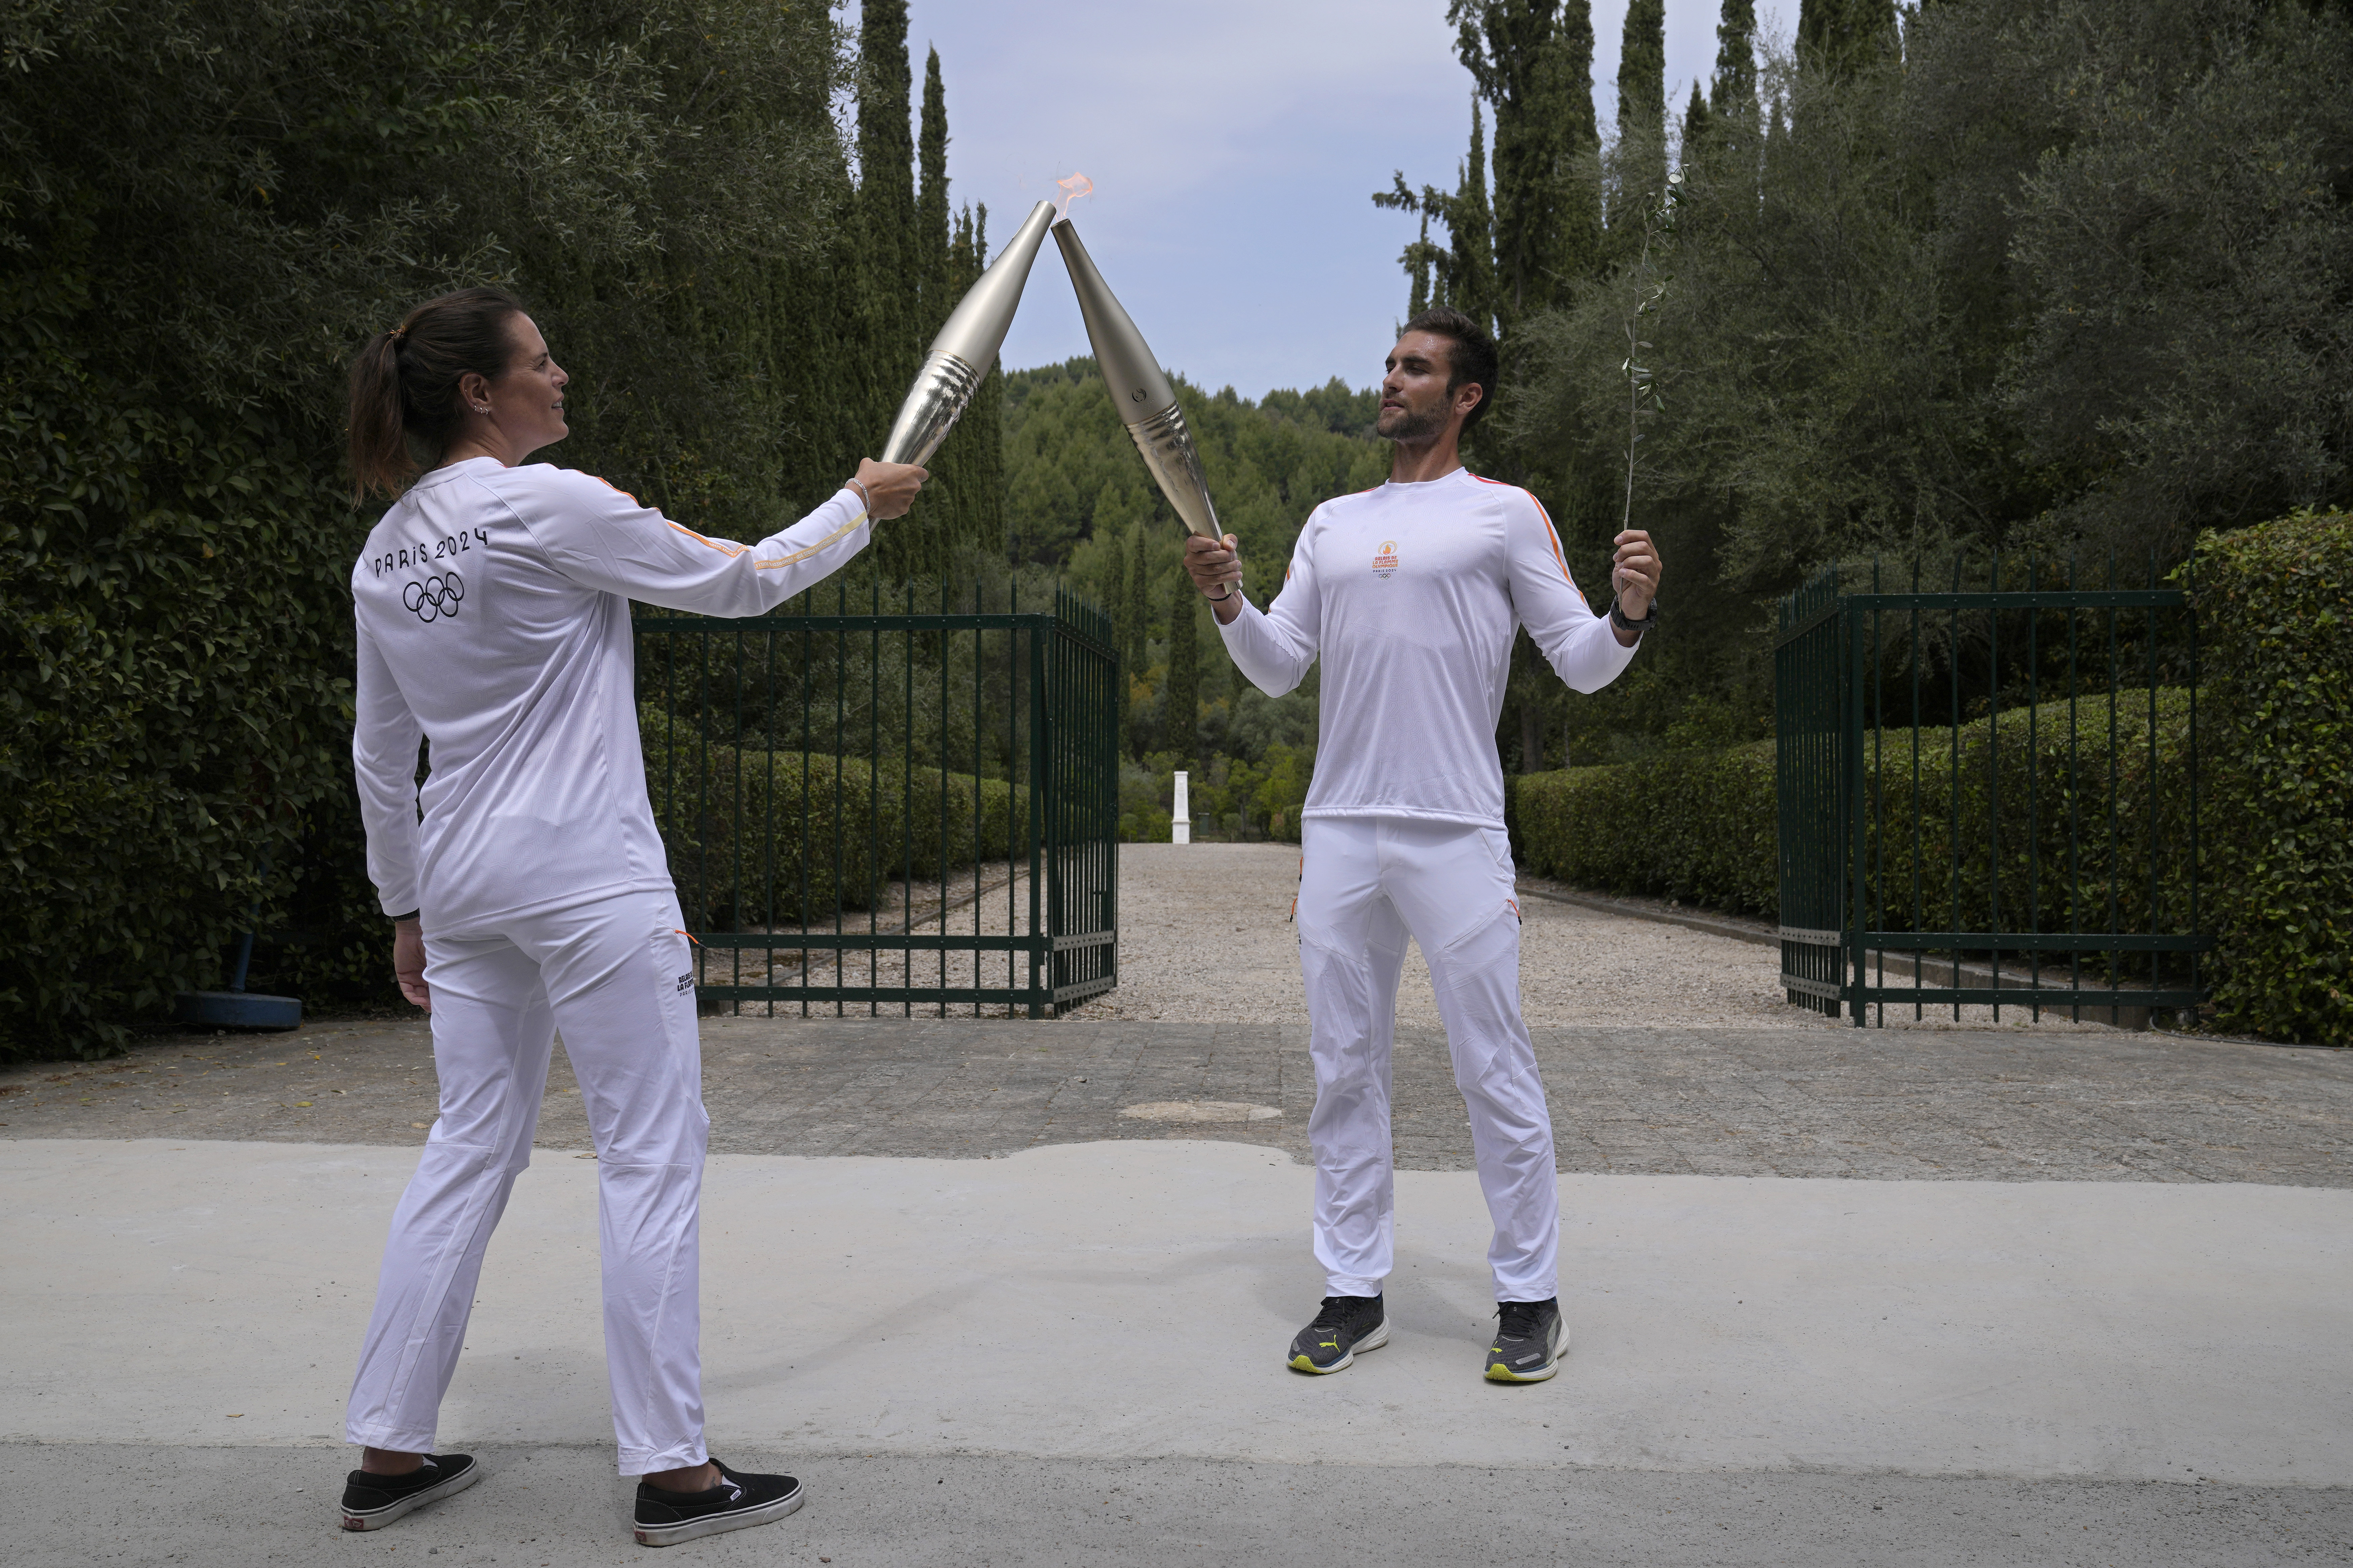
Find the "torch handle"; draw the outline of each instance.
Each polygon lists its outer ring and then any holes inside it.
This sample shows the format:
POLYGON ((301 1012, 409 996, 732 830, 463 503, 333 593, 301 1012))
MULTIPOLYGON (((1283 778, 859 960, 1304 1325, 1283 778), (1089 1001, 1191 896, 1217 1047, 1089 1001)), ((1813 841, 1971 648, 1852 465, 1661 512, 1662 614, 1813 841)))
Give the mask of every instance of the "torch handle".
POLYGON ((934 350, 927 356, 902 405, 884 446, 881 460, 891 463, 924 464, 932 458, 968 404, 984 374, 951 353, 934 350))
POLYGON ((1125 426, 1155 481, 1190 532, 1216 541, 1222 533, 1206 482, 1198 450, 1178 405, 1172 401, 1165 409, 1125 426))

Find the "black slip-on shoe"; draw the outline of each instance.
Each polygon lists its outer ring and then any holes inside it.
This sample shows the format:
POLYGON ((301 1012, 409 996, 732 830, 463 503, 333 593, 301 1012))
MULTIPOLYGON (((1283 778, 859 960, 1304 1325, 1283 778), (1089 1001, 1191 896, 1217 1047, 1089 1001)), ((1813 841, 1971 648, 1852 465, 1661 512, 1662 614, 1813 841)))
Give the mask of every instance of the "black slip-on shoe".
POLYGON ((480 1479, 480 1468, 470 1455, 427 1455, 417 1470, 400 1475, 384 1475, 357 1470, 350 1471, 342 1501, 342 1529, 357 1531, 378 1530, 417 1509, 469 1488, 480 1479))
POLYGON ((1535 1383, 1554 1377, 1567 1339, 1556 1298, 1535 1302, 1505 1301, 1498 1304, 1499 1324, 1496 1336, 1484 1355, 1484 1375, 1488 1380, 1504 1383, 1535 1383))
POLYGON ((1329 1374, 1349 1367, 1356 1352, 1379 1348, 1388 1342, 1383 1297, 1334 1297, 1324 1298, 1317 1317, 1293 1338, 1286 1362, 1293 1370, 1312 1374, 1329 1374))
POLYGON ((667 1546, 706 1536, 772 1522, 797 1510, 805 1498, 802 1484, 790 1475, 740 1474, 714 1458, 712 1461, 723 1478, 720 1485, 700 1492, 676 1492, 641 1481, 637 1492, 634 1520, 635 1540, 644 1546, 667 1546))

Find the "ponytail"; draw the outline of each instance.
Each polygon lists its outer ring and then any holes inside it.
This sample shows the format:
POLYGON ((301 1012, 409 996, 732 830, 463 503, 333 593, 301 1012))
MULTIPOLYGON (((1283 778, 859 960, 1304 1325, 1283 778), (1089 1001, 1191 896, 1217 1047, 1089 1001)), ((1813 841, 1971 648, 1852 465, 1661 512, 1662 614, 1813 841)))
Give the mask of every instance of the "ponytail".
POLYGON ((470 372, 495 383, 510 369, 515 353, 511 319, 523 311, 520 301, 502 289, 478 286, 442 296, 414 308, 397 325, 371 338, 353 362, 348 412, 350 462, 357 492, 398 495, 417 469, 417 451, 436 463, 461 424, 459 380, 470 372))

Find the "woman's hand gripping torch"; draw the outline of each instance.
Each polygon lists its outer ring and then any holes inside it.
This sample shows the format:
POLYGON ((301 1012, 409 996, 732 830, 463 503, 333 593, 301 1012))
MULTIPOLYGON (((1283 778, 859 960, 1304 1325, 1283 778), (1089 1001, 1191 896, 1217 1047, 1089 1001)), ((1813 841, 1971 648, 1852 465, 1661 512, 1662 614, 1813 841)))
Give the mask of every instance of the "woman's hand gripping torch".
MULTIPOLYGON (((1220 605, 1238 596, 1241 573, 1234 537, 1221 534, 1198 455, 1172 387, 1134 322, 1106 285, 1067 216, 1051 229, 1071 279, 1099 367, 1122 420, 1159 488, 1192 535, 1187 544, 1186 565, 1204 592, 1223 584, 1223 592, 1209 595, 1220 605), (1218 557, 1210 577, 1196 563, 1218 557)), ((1221 621, 1239 612, 1238 605, 1219 614, 1221 621)))
POLYGON ((965 295, 932 342, 925 360, 900 409, 883 449, 881 460, 887 464, 923 464, 934 455, 994 364, 1019 302, 1026 279, 1056 210, 1052 202, 1039 202, 1009 243, 965 295))

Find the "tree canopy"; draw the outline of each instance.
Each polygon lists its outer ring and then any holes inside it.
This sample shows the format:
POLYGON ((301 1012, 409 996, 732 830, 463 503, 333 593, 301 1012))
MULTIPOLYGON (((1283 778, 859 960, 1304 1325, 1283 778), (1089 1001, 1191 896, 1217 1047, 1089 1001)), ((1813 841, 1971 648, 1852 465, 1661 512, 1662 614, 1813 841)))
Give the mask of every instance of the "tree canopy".
MULTIPOLYGON (((916 219, 903 10, 868 6, 860 58, 848 55, 824 6, 759 0, 269 0, 76 5, 27 0, 0 16, 0 776, 14 806, 0 821, 0 1049, 100 1049, 179 988, 216 981, 220 948, 259 910, 259 983, 300 986, 313 997, 382 990, 381 930, 361 871, 349 774, 350 565, 375 512, 354 507, 342 464, 342 386, 353 349, 423 298, 476 281, 514 289, 571 372, 571 437, 552 454, 712 532, 754 536, 816 502, 880 442, 904 384, 910 359, 980 262, 986 216, 947 214, 944 102, 929 78, 922 225, 916 219), (832 113, 846 89, 860 105, 857 165, 832 113), (860 243, 888 227, 901 244, 884 251, 860 243)), ((887 541, 872 571, 923 571, 1001 536, 994 377, 939 461, 943 483, 887 541)))
MULTIPOLYGON (((1661 537, 1673 628, 1642 678, 1574 705, 1538 680, 1514 684, 1528 721, 1504 723, 1504 746, 1531 764, 1587 733, 1587 750, 1653 743, 1664 733, 1755 732, 1766 715, 1761 602, 1830 562, 1881 553, 1910 559, 2024 550, 2102 560, 2111 549, 2181 561, 2198 533, 2348 500, 2353 470, 2353 59, 2347 6, 2293 0, 1943 0, 1901 12, 1888 0, 1804 0, 1793 51, 1759 50, 1752 0, 1723 0, 1708 97, 1685 110, 1668 201, 1645 201, 1662 167, 1651 130, 1667 98, 1651 47, 1653 6, 1627 11, 1618 134, 1590 160, 1561 162, 1558 177, 1595 191, 1606 230, 1590 265, 1555 278, 1544 310, 1497 315, 1505 379, 1472 461, 1545 497, 1586 580, 1596 578, 1632 469, 1635 521, 1661 537)), ((1431 257, 1447 250, 1451 205, 1422 200, 1431 257)), ((1555 33, 1586 24, 1583 0, 1538 2, 1555 33)), ((1493 232, 1513 231, 1519 197, 1498 178, 1493 232)), ((1545 36, 1543 17, 1515 15, 1514 38, 1545 36)))

